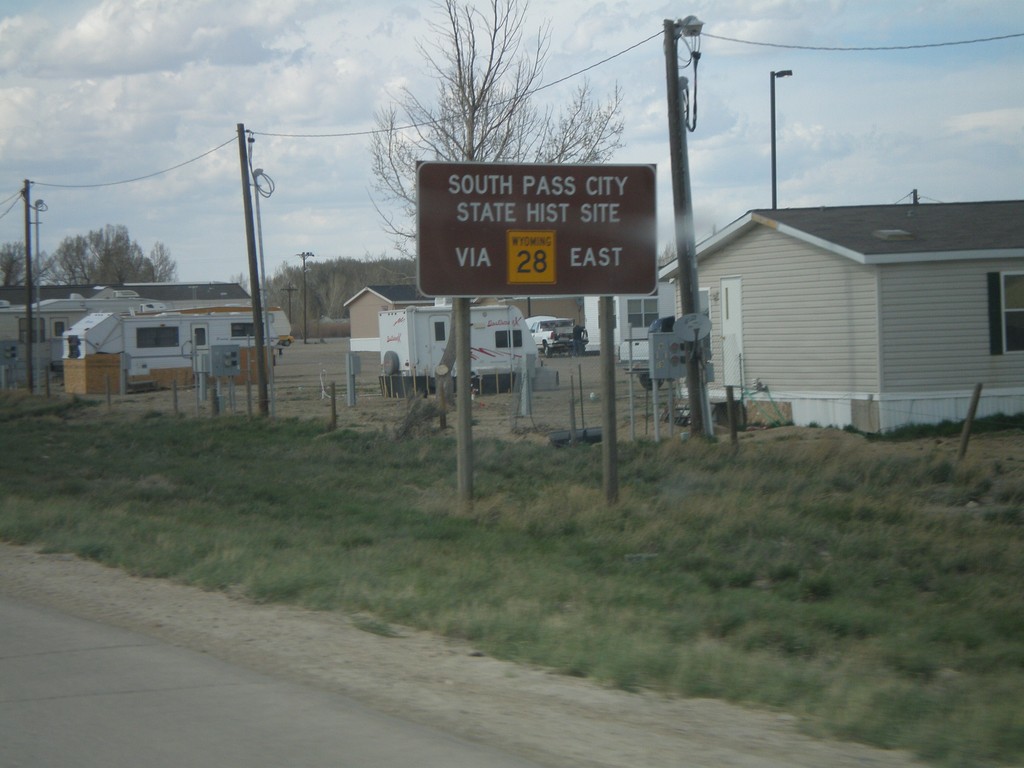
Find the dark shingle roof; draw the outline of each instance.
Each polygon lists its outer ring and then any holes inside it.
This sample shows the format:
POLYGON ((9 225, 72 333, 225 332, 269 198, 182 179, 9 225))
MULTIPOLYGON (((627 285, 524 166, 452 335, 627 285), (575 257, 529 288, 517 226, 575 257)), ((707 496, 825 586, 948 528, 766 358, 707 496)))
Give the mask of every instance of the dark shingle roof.
MULTIPOLYGON (((104 291, 108 293, 113 290, 133 290, 142 298, 165 302, 212 301, 241 301, 248 302, 251 297, 238 283, 131 283, 120 285, 44 285, 37 287, 40 300, 66 299, 76 294, 86 298, 91 298, 104 291)), ((8 300, 13 305, 23 305, 25 301, 25 286, 0 287, 0 299, 8 300)))
POLYGON ((938 253, 953 251, 980 251, 1024 248, 1024 201, 994 201, 988 202, 805 208, 751 211, 754 216, 776 221, 805 233, 864 255, 893 254, 938 253))

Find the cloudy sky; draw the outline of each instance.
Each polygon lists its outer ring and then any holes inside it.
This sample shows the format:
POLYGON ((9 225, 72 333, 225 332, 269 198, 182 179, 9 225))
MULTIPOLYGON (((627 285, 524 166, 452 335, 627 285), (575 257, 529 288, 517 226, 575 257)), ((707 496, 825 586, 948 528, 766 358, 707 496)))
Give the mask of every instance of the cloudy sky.
MULTIPOLYGON (((24 216, 18 197, 24 178, 33 181, 32 199, 45 199, 40 235, 42 251, 52 252, 64 238, 113 224, 124 225, 146 253, 158 241, 168 248, 184 281, 223 281, 248 273, 236 125, 255 131, 254 162, 274 180, 275 192, 261 203, 265 258, 269 273, 305 250, 324 258, 373 256, 394 251, 375 211, 368 136, 377 109, 392 102, 402 86, 429 100, 435 85, 425 77, 417 42, 431 46, 428 22, 442 18, 429 0, 4 0, 0 19, 0 243, 23 240, 24 216)), ((529 28, 551 21, 547 83, 590 69, 538 94, 543 104, 558 105, 587 77, 596 94, 606 94, 618 83, 624 90, 625 145, 612 161, 657 164, 659 224, 663 244, 669 240, 671 205, 663 21, 693 14, 705 22, 697 92, 698 123, 688 140, 698 241, 752 209, 770 207, 770 71, 792 69, 793 76, 776 82, 779 207, 898 203, 917 190, 924 203, 1024 198, 1024 6, 1020 0, 707 0, 533 0, 529 28), (997 37, 1005 39, 959 45, 935 45, 997 37)))

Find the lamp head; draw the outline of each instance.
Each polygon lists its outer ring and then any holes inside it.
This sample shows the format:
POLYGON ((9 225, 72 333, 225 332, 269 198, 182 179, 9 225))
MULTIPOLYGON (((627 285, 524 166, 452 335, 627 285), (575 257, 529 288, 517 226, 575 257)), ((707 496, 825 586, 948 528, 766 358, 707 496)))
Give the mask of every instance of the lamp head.
POLYGON ((776 79, 784 77, 788 77, 793 75, 793 70, 788 70, 774 71, 772 73, 772 77, 776 79))
POLYGON ((676 23, 683 37, 697 37, 701 34, 703 23, 695 15, 690 15, 676 23))

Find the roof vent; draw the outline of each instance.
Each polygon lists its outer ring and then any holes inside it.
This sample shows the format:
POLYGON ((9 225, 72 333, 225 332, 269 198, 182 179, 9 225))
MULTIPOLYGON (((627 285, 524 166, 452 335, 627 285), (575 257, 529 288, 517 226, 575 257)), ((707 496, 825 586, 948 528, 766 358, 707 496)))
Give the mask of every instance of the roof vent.
POLYGON ((881 229, 873 231, 873 236, 879 240, 888 241, 905 241, 915 239, 914 234, 902 229, 881 229))

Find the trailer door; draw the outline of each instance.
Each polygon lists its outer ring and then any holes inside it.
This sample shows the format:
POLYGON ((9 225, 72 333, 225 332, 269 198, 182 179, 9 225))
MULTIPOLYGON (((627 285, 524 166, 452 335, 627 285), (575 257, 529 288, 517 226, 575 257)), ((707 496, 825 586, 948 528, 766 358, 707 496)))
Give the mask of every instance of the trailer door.
POLYGON ((194 371, 200 373, 209 373, 211 369, 210 366, 210 353, 209 326, 207 322, 193 323, 191 327, 192 357, 192 366, 194 371))
POLYGON ((427 320, 427 328, 428 338, 421 340, 427 345, 422 359, 429 365, 430 375, 441 361, 450 333, 451 313, 439 313, 437 314, 429 314, 427 320))

